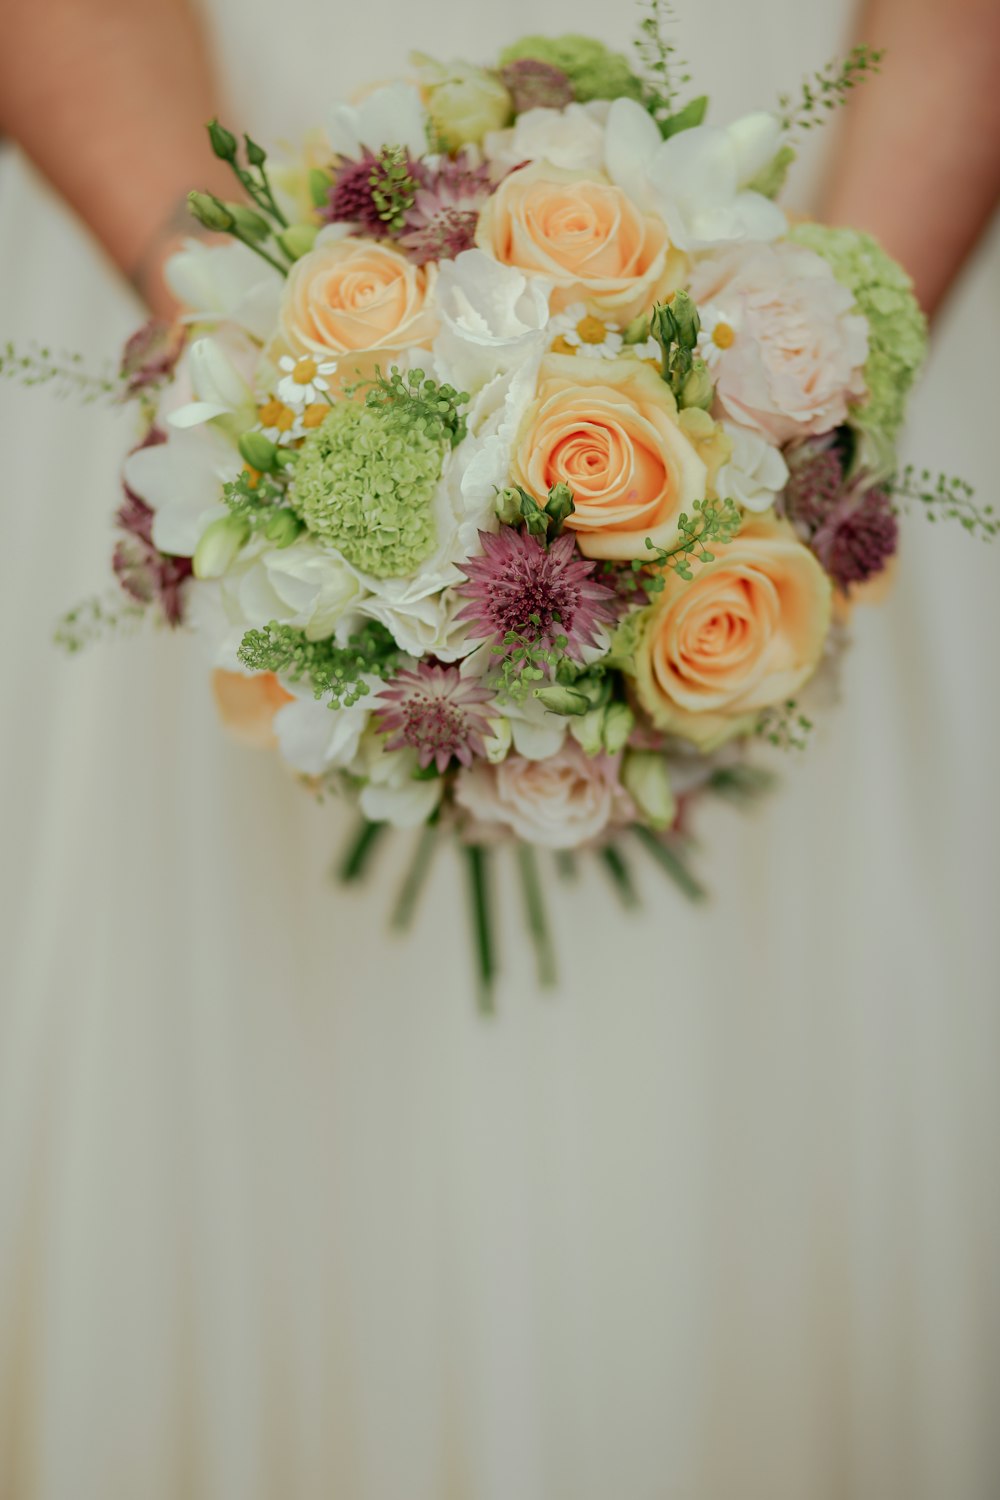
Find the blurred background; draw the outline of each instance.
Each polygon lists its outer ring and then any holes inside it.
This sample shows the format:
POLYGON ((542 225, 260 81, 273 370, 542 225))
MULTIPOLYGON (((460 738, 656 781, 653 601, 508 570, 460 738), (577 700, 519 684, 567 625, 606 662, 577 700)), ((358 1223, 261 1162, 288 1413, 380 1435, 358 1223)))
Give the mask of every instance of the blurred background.
MULTIPOLYGON (((689 911, 649 873, 644 914, 623 916, 594 872, 552 892, 564 980, 557 996, 536 993, 511 871, 501 872, 506 939, 498 1018, 487 1026, 475 1014, 458 868, 440 859, 413 938, 390 943, 381 926, 400 855, 388 854, 365 892, 336 890, 326 876, 345 829, 340 811, 307 799, 276 763, 223 737, 198 649, 182 637, 109 642, 69 660, 50 644, 55 619, 105 581, 121 456, 134 438, 128 413, 61 402, 7 382, 0 391, 3 486, 0 604, 5 651, 0 766, 0 1487, 1 1500, 319 1500, 993 1500, 1000 1492, 1000 1090, 998 554, 954 528, 907 520, 895 587, 882 607, 856 610, 841 697, 756 817, 713 808, 698 827, 713 905, 689 911)), ((298 138, 362 82, 404 72, 409 47, 483 61, 524 31, 587 31, 625 49, 632 10, 563 0, 486 5, 220 0, 196 15, 176 0, 7 0, 0 93, 0 342, 32 340, 110 360, 146 313, 121 271, 172 217, 180 187, 212 185, 200 123, 215 106, 269 144, 298 138), (90 205, 103 245, 64 200, 90 205)), ((810 136, 791 183, 791 205, 873 227, 908 264, 939 243, 925 273, 940 309, 903 456, 969 479, 984 502, 996 496, 1000 240, 995 222, 997 11, 980 1, 886 0, 865 13, 823 0, 708 0, 678 7, 678 44, 717 121, 770 103, 858 36, 889 48, 879 113, 810 136)))

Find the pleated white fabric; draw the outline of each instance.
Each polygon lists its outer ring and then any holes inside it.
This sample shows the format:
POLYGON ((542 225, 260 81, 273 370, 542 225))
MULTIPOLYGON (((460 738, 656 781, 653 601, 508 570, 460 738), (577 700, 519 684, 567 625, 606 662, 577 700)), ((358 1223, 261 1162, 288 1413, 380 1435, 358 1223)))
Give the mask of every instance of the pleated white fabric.
MULTIPOLYGON (((103 578, 127 418, 6 387, 2 393, 3 519, 0 578, 4 665, 0 787, 0 1497, 9 1500, 651 1500, 987 1500, 1000 1491, 1000 1203, 996 1190, 998 1010, 998 554, 914 519, 894 596, 881 611, 858 615, 842 705, 764 813, 749 820, 717 807, 701 823, 715 905, 692 912, 645 870, 646 912, 625 917, 595 871, 552 891, 564 962, 559 994, 537 994, 509 870, 500 880, 507 938, 499 1017, 486 1025, 474 1013, 459 868, 441 857, 414 937, 391 942, 381 924, 402 854, 383 849, 374 889, 344 894, 325 879, 343 815, 311 803, 270 759, 229 744, 215 724, 198 650, 176 637, 114 643, 66 661, 48 645, 53 618, 103 578)), ((300 127, 359 80, 398 71, 409 43, 475 58, 525 29, 618 31, 632 20, 588 1, 498 7, 262 5, 230 0, 212 15, 244 116, 268 137, 300 127)), ((89 245, 13 154, 0 167, 0 333, 113 354, 137 313, 89 245)), ((913 454, 994 490, 1000 287, 997 243, 985 247, 944 319, 912 419, 913 454)), ((837 48, 846 18, 816 1, 706 4, 683 19, 683 44, 721 114, 765 102, 837 48)))

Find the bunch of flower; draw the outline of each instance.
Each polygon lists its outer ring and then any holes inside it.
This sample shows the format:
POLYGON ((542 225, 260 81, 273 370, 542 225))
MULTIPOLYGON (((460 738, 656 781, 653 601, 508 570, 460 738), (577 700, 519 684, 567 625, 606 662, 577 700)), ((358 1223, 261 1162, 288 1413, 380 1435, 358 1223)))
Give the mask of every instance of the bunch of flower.
MULTIPOLYGON (((121 387, 139 400, 146 431, 127 459, 115 571, 131 601, 195 629, 208 646, 223 714, 244 737, 273 747, 315 789, 335 788, 358 803, 363 823, 346 872, 361 871, 383 825, 423 829, 397 915, 409 919, 434 837, 448 827, 466 848, 483 981, 493 972, 486 851, 501 840, 515 841, 541 964, 551 958, 535 850, 595 850, 626 901, 633 895, 625 837, 651 854, 691 896, 702 892, 683 860, 691 807, 705 794, 747 800, 769 779, 749 758, 755 745, 803 743, 810 686, 834 669, 834 608, 885 567, 897 547, 899 491, 990 536, 997 527, 957 481, 893 481, 903 399, 924 355, 925 325, 906 276, 866 235, 789 222, 776 200, 800 131, 879 62, 863 49, 804 85, 801 101, 722 125, 705 123, 706 99, 680 97, 688 79, 669 39, 669 7, 657 2, 642 24, 635 63, 587 37, 522 38, 486 67, 414 58, 414 75, 336 108, 301 160, 270 164, 263 147, 212 122, 210 144, 237 179, 233 201, 192 193, 193 216, 226 243, 191 240, 167 268, 184 320, 131 341, 121 387)), ((47 355, 5 353, 0 368, 37 380, 77 374, 47 355)))

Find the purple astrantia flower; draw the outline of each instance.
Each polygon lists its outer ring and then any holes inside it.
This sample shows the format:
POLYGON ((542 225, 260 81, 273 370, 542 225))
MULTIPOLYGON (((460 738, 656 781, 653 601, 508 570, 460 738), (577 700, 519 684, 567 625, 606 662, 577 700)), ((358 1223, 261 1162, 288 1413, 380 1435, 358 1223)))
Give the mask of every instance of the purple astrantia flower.
MULTIPOLYGON (((192 559, 160 553, 153 541, 154 510, 132 490, 124 484, 124 499, 116 514, 116 523, 127 535, 116 544, 112 558, 113 569, 123 590, 132 598, 143 605, 159 602, 168 625, 178 626, 182 619, 182 586, 192 573, 192 559)), ((153 426, 140 447, 154 446, 166 441, 166 434, 153 426)))
POLYGON ((833 437, 803 442, 786 451, 790 477, 783 497, 783 510, 839 588, 846 591, 852 584, 862 583, 884 569, 898 547, 898 523, 888 492, 863 472, 848 480, 842 455, 833 437))
POLYGON ((182 325, 169 323, 153 318, 128 338, 122 352, 120 369, 127 396, 133 396, 152 386, 156 385, 171 375, 184 346, 186 333, 182 325))
MULTIPOLYGON (((373 195, 372 176, 379 166, 378 157, 366 149, 360 159, 343 158, 338 167, 329 193, 327 206, 320 216, 327 222, 342 222, 356 224, 358 233, 377 239, 392 237, 394 231, 381 216, 373 195)), ((424 184, 429 176, 424 164, 407 154, 406 165, 409 176, 418 184, 424 184)))
POLYGON ((436 170, 427 173, 425 183, 417 191, 414 203, 406 215, 404 227, 399 244, 418 265, 432 260, 449 259, 474 246, 479 213, 498 183, 487 164, 472 165, 467 158, 459 157, 455 159, 444 158, 436 170))
POLYGON ((478 681, 462 678, 458 666, 445 666, 421 662, 413 669, 399 672, 375 698, 377 728, 391 736, 386 747, 391 750, 410 748, 417 752, 420 767, 425 770, 433 762, 442 774, 454 756, 465 767, 470 766, 474 755, 486 756, 485 740, 490 735, 489 716, 485 706, 494 695, 478 681))
POLYGON ((574 101, 574 92, 572 83, 566 74, 556 66, 531 58, 520 58, 506 65, 500 72, 501 79, 511 96, 515 114, 520 114, 530 109, 540 107, 560 109, 574 101))
POLYGON ((550 650, 558 637, 567 637, 566 652, 579 660, 583 647, 596 645, 598 626, 615 622, 619 608, 613 590, 593 579, 595 564, 579 556, 571 533, 563 533, 548 548, 530 533, 505 526, 496 534, 479 532, 484 554, 458 565, 468 580, 457 589, 470 600, 455 617, 469 622, 471 635, 503 643, 510 631, 550 650))

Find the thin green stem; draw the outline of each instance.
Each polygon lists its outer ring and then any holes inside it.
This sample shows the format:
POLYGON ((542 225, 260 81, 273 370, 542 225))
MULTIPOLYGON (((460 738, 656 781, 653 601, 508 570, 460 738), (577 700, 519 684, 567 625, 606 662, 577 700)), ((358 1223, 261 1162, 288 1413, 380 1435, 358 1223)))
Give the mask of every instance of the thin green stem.
POLYGON ((489 886, 489 852, 481 846, 471 845, 466 848, 469 882, 470 914, 472 923, 478 983, 478 1007, 483 1016, 495 1014, 493 987, 496 971, 492 923, 491 897, 489 886))
POLYGON ((543 987, 553 987, 557 980, 557 965, 546 911, 544 894, 539 873, 536 849, 531 844, 518 844, 517 854, 527 921, 535 952, 539 983, 543 987))
POLYGON ((635 910, 640 904, 640 899, 633 882, 629 868, 617 847, 610 844, 600 849, 600 858, 625 910, 635 910))
POLYGON ((288 273, 288 267, 280 262, 250 238, 240 233, 238 229, 234 226, 230 232, 232 236, 245 245, 274 268, 279 271, 281 275, 287 277, 288 273))
POLYGON ((357 881, 364 875, 375 847, 388 825, 362 819, 347 846, 338 867, 338 876, 342 883, 348 884, 357 881))
POLYGON ((650 829, 638 824, 633 826, 633 832, 638 840, 691 901, 700 902, 707 899, 708 891, 694 877, 675 850, 670 844, 650 829))
POLYGON ((437 841, 437 825, 431 822, 421 830, 409 868, 400 890, 391 920, 391 926, 398 931, 405 931, 410 927, 429 872, 437 841))

